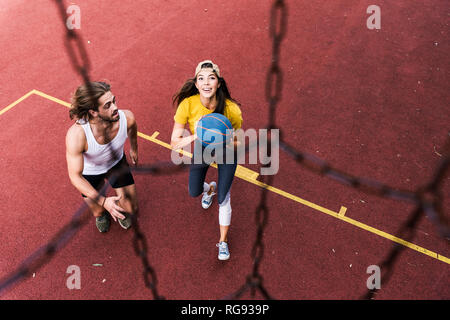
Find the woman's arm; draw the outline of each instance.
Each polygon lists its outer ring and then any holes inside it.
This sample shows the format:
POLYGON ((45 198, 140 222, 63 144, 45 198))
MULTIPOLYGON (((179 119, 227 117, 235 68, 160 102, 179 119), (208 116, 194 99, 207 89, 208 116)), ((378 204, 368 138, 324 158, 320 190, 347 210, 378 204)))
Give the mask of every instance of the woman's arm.
POLYGON ((185 125, 175 122, 174 125, 171 137, 171 145, 172 149, 176 150, 181 149, 187 145, 188 145, 197 138, 197 134, 191 135, 186 135, 188 131, 185 129, 185 125))

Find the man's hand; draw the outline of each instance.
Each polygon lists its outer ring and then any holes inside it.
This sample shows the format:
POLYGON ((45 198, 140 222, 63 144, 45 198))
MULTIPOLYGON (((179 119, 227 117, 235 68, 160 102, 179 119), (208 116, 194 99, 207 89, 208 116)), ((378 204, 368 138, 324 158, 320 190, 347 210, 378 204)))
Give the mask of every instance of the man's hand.
POLYGON ((136 148, 136 150, 132 148, 131 148, 129 153, 131 160, 133 164, 133 165, 137 165, 138 163, 138 153, 136 148))
POLYGON ((115 221, 117 221, 117 218, 123 219, 126 217, 122 214, 126 212, 123 208, 118 205, 117 205, 116 201, 120 201, 121 196, 114 196, 112 197, 106 197, 104 201, 103 207, 108 211, 114 220, 115 221))

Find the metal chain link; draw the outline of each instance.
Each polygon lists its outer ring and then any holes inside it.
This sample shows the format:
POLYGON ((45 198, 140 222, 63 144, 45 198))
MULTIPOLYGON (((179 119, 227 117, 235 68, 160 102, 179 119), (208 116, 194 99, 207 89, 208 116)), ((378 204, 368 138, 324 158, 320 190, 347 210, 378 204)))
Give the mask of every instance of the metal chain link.
MULTIPOLYGON (((66 28, 67 32, 66 39, 66 47, 73 66, 82 78, 90 94, 92 103, 96 106, 96 102, 93 96, 91 88, 89 75, 90 65, 89 59, 81 37, 73 30, 66 28), (77 59, 77 52, 81 58, 81 62, 77 59)), ((135 252, 141 260, 144 269, 143 276, 146 287, 150 289, 153 295, 154 299, 163 299, 163 297, 159 295, 156 286, 157 280, 156 275, 148 260, 147 245, 145 236, 140 229, 138 219, 138 212, 134 212, 131 216, 133 225, 132 229, 134 233, 133 244, 135 252)), ((67 18, 65 10, 64 0, 54 0, 57 2, 64 25, 67 18)), ((120 172, 114 177, 112 179, 117 178, 120 174, 120 172)), ((114 152, 110 153, 115 156, 114 152)))
POLYGON ((147 242, 144 234, 140 230, 138 219, 138 214, 136 213, 131 216, 132 218, 132 227, 134 231, 133 244, 134 249, 137 256, 140 257, 143 267, 143 276, 145 285, 152 293, 155 300, 161 300, 165 299, 164 297, 159 295, 157 288, 157 279, 155 271, 148 261, 148 253, 147 242))
POLYGON ((450 225, 448 219, 442 211, 442 204, 443 198, 440 192, 440 187, 450 167, 449 149, 450 139, 449 139, 443 153, 443 157, 434 175, 435 176, 430 184, 415 191, 411 191, 394 188, 377 181, 351 175, 333 167, 323 160, 319 159, 312 155, 302 152, 296 150, 284 141, 280 141, 280 148, 283 150, 297 162, 312 172, 328 177, 340 183, 358 190, 364 193, 391 199, 409 202, 417 205, 420 204, 426 213, 438 227, 439 233, 445 238, 450 237, 450 225))
MULTIPOLYGON (((84 201, 73 215, 69 223, 62 227, 50 241, 38 249, 29 256, 13 271, 0 280, 0 297, 8 288, 30 276, 51 260, 57 252, 61 250, 89 220, 91 216, 90 210, 84 201)), ((152 291, 154 299, 165 299, 158 294, 156 288, 156 275, 148 261, 147 255, 147 245, 145 235, 140 231, 139 224, 137 220, 138 214, 131 215, 134 230, 133 245, 137 256, 141 258, 144 269, 144 284, 152 291)), ((157 164, 131 168, 136 174, 169 175, 178 172, 186 167, 182 165, 176 167, 167 163, 157 164)), ((99 192, 99 194, 106 194, 110 184, 106 184, 99 192)), ((117 177, 111 177, 111 184, 117 177)))
MULTIPOLYGON (((4 292, 7 288, 27 277, 52 259, 56 252, 62 248, 88 220, 90 216, 87 205, 84 203, 73 216, 71 222, 58 231, 57 235, 50 241, 24 260, 18 268, 0 281, 0 293, 4 292)), ((67 18, 66 8, 63 0, 54 0, 57 6, 66 31, 65 44, 71 63, 73 67, 83 80, 84 84, 87 88, 94 106, 97 102, 93 97, 89 74, 90 70, 90 65, 89 58, 82 39, 80 35, 73 30, 66 28, 65 22, 67 18)), ((134 235, 133 240, 133 246, 137 255, 141 259, 144 269, 143 276, 146 287, 150 289, 153 295, 154 299, 165 299, 159 295, 156 287, 157 281, 155 272, 148 260, 147 243, 145 236, 140 229, 138 219, 138 212, 131 215, 134 235)), ((177 165, 164 163, 160 163, 155 165, 137 166, 130 169, 134 172, 141 174, 172 174, 185 169, 186 165, 177 165)), ((105 185, 99 193, 99 197, 107 192, 109 185, 105 185)), ((118 174, 110 178, 111 184, 120 175, 120 170, 118 174)))
MULTIPOLYGON (((411 202, 417 205, 410 217, 400 229, 399 235, 405 234, 406 239, 412 239, 415 233, 415 226, 424 212, 435 222, 442 236, 448 238, 450 234, 450 225, 448 219, 442 211, 442 203, 443 199, 439 189, 450 166, 449 148, 450 142, 448 141, 445 148, 444 157, 437 169, 433 180, 425 187, 414 191, 400 190, 374 180, 354 176, 333 167, 326 162, 312 155, 296 150, 284 141, 280 129, 280 148, 300 164, 314 173, 326 176, 365 193, 387 198, 411 202)), ((269 102, 269 116, 268 129, 276 129, 276 114, 277 104, 281 99, 283 84, 282 70, 279 65, 280 44, 285 35, 287 22, 287 9, 283 1, 276 0, 271 8, 270 35, 273 41, 272 52, 272 61, 268 74, 266 84, 266 98, 269 102)), ((252 297, 255 287, 263 291, 262 282, 263 278, 258 271, 263 255, 263 232, 269 211, 266 205, 266 188, 263 188, 261 200, 256 212, 257 236, 252 250, 253 266, 253 273, 247 277, 247 283, 233 295, 226 298, 239 298, 248 287, 252 288, 252 297)), ((387 258, 382 264, 386 275, 391 274, 393 266, 399 254, 404 248, 396 243, 387 258)), ((371 290, 365 298, 372 298, 375 291, 371 290)), ((265 290, 263 294, 266 298, 270 297, 265 290)), ((382 281, 386 282, 389 279, 385 276, 382 281)), ((265 185, 271 184, 264 181, 265 185)), ((269 151, 272 144, 269 144, 269 151)))
POLYGON ((269 122, 267 126, 268 129, 272 129, 276 128, 276 111, 278 102, 281 101, 283 84, 283 74, 279 64, 280 58, 280 51, 281 43, 285 37, 287 26, 287 8, 283 0, 276 0, 271 7, 269 33, 272 40, 272 53, 271 64, 267 75, 265 91, 266 93, 266 99, 269 103, 269 122))
POLYGON ((49 242, 42 246, 23 261, 18 268, 2 279, 0 279, 0 295, 15 284, 36 272, 40 268, 49 262, 59 250, 61 250, 87 222, 90 216, 87 204, 83 203, 77 211, 73 215, 70 222, 63 227, 58 232, 49 242))
MULTIPOLYGON (((276 117, 277 105, 281 98, 283 83, 282 71, 280 67, 280 47, 286 33, 287 19, 287 8, 284 0, 275 0, 271 8, 269 33, 272 40, 272 53, 271 64, 267 74, 265 91, 267 100, 269 104, 269 108, 267 129, 276 129, 276 117)), ((227 299, 238 299, 246 290, 251 289, 251 296, 254 297, 258 289, 265 299, 273 299, 265 288, 263 284, 264 279, 259 270, 264 254, 264 244, 263 240, 264 234, 264 230, 268 222, 269 214, 269 209, 267 203, 267 199, 268 191, 266 186, 272 185, 274 175, 262 176, 263 184, 260 200, 255 212, 256 238, 253 245, 251 255, 253 261, 251 274, 246 277, 246 283, 234 293, 224 298, 227 299)), ((267 153, 269 157, 273 153, 271 149, 272 145, 269 140, 267 147, 267 153)), ((262 167, 269 167, 268 163, 262 167)))

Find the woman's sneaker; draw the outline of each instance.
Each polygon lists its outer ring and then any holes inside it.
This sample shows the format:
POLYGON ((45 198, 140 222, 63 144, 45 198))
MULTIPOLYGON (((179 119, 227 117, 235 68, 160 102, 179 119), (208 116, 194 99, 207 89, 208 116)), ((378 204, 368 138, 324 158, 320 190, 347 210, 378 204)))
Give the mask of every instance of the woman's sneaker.
POLYGON ((213 192, 216 190, 216 181, 215 183, 214 181, 210 183, 210 188, 213 187, 213 191, 209 194, 208 195, 209 190, 208 192, 203 192, 202 201, 202 206, 204 209, 208 209, 212 203, 213 196, 217 193, 213 192))
POLYGON ((109 213, 103 212, 101 217, 96 217, 96 226, 99 231, 103 233, 109 231, 110 225, 110 217, 109 213))
POLYGON ((228 260, 230 257, 230 255, 227 242, 220 242, 217 244, 216 245, 219 249, 218 259, 221 260, 228 260))

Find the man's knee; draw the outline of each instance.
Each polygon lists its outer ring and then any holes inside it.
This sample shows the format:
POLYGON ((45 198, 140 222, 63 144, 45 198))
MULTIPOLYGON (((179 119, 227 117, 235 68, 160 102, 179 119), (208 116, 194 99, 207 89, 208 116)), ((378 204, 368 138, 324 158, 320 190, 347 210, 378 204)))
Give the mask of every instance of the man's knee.
POLYGON ((84 198, 90 210, 94 217, 98 217, 102 216, 105 211, 105 209, 97 204, 91 200, 86 198, 84 198))
POLYGON ((124 208, 126 212, 133 214, 137 212, 139 209, 138 202, 134 199, 129 198, 125 200, 124 208))
POLYGON ((119 206, 121 206, 126 212, 131 213, 135 213, 139 210, 137 198, 135 195, 131 194, 125 192, 122 196, 122 197, 119 201, 119 206))
POLYGON ((127 205, 128 211, 132 211, 130 213, 134 214, 134 213, 138 212, 139 208, 138 202, 137 199, 133 198, 129 198, 131 199, 127 199, 128 204, 127 205))
POLYGON ((138 212, 139 208, 139 206, 137 201, 138 200, 132 202, 132 212, 133 214, 138 212))

